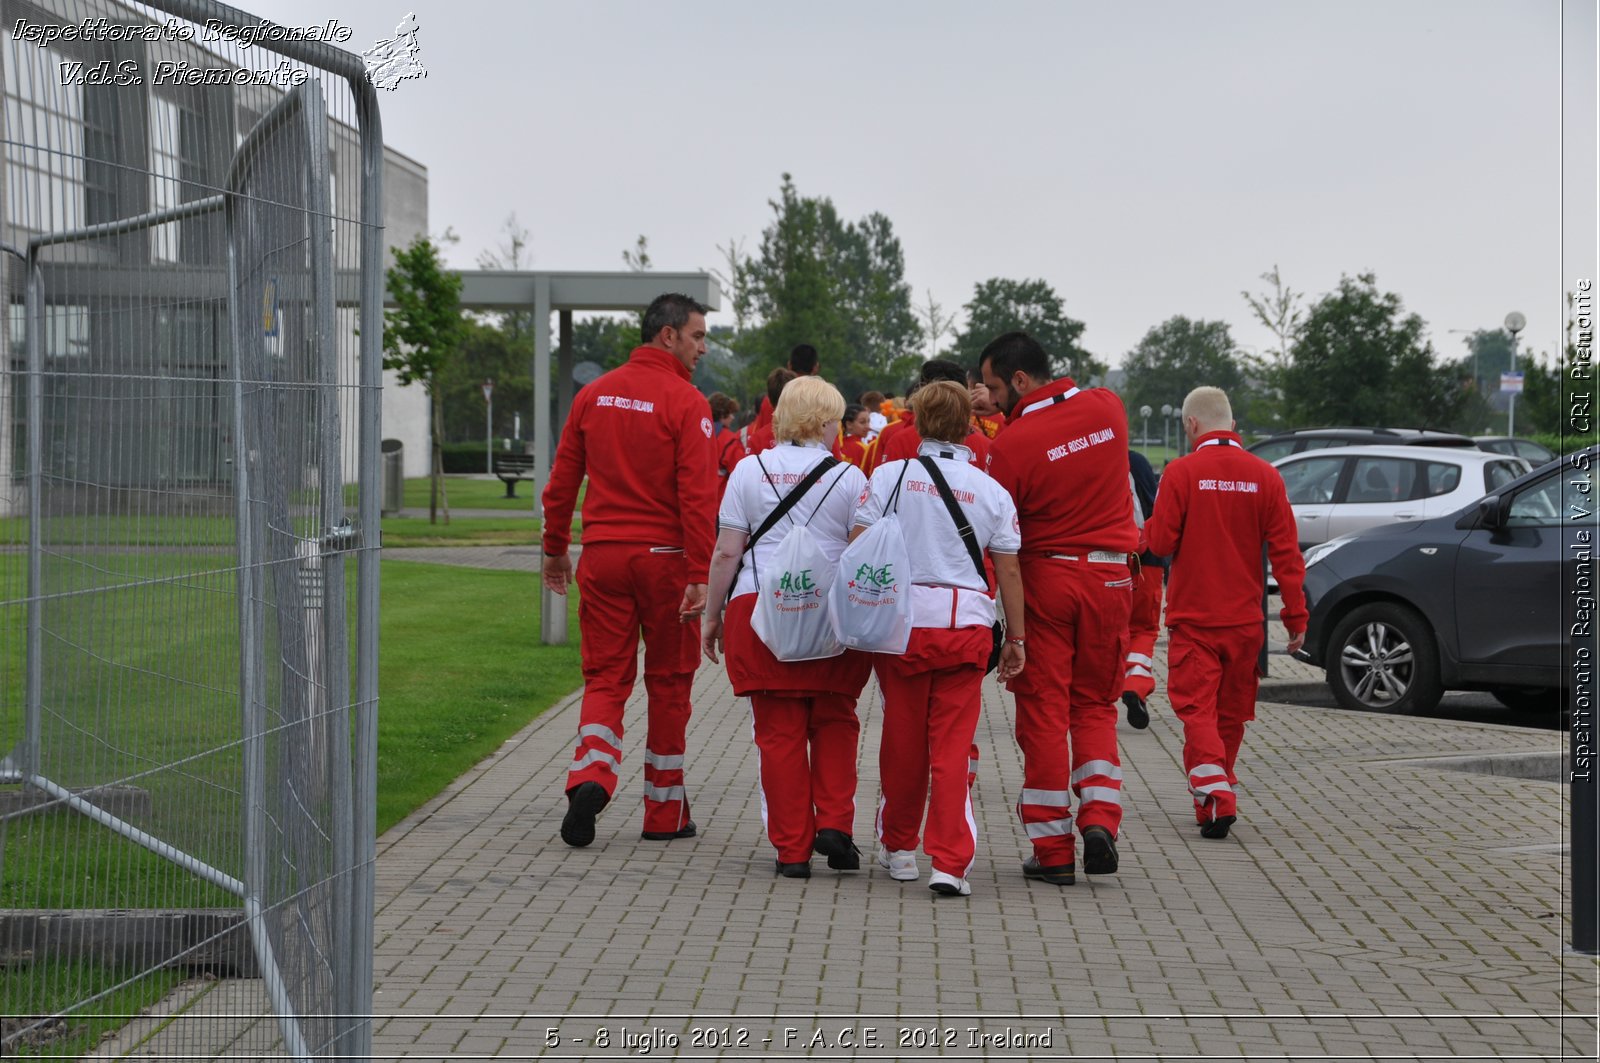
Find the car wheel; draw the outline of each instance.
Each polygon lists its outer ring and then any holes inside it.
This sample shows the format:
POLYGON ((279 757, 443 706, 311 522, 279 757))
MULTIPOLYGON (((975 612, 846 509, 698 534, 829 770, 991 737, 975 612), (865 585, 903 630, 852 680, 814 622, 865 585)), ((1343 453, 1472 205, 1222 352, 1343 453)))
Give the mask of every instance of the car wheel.
POLYGON ((1365 605, 1353 610, 1334 630, 1327 659, 1326 678, 1337 700, 1346 708, 1402 714, 1426 712, 1437 706, 1442 694, 1437 643, 1430 626, 1416 611, 1395 603, 1382 602, 1365 605))
POLYGON ((1491 692, 1494 698, 1506 708, 1520 712, 1552 712, 1564 709, 1564 699, 1560 690, 1553 688, 1522 687, 1524 688, 1498 688, 1491 692))

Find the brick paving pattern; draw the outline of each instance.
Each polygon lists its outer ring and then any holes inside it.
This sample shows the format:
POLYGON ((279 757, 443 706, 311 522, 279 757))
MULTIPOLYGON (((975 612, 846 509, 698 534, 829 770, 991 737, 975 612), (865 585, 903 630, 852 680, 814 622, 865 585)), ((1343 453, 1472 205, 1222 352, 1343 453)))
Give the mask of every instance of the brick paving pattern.
MULTIPOLYGON (((560 703, 379 842, 376 1048, 381 1058, 607 1058, 617 1056, 850 1059, 981 1058, 1596 1058, 1596 961, 1565 952, 1564 786, 1442 769, 1415 761, 1468 754, 1561 753, 1566 736, 1553 732, 1261 704, 1240 758, 1240 822, 1222 843, 1199 838, 1181 768, 1181 733, 1158 688, 1149 731, 1119 730, 1125 778, 1121 873, 1064 888, 1025 882, 1018 868, 1028 849, 1011 807, 1022 777, 1008 697, 987 680, 974 807, 981 840, 970 898, 937 898, 920 882, 897 883, 871 861, 880 710, 875 683, 864 694, 856 836, 867 870, 838 875, 816 858, 811 881, 776 879, 761 824, 747 702, 733 697, 721 669, 702 667, 697 679, 686 776, 700 838, 663 844, 639 840, 643 691, 630 703, 622 784, 589 849, 571 850, 558 840, 564 776, 576 735, 577 699, 560 703)), ((446 551, 455 562, 534 570, 538 556, 511 548, 446 551)), ((1318 672, 1278 655, 1268 685, 1318 681, 1318 672)))

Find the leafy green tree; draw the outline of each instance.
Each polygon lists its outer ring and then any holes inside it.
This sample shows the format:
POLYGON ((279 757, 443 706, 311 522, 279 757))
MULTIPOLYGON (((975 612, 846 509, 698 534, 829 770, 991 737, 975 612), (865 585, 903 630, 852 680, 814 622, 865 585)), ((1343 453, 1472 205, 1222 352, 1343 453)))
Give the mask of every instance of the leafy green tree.
POLYGON ((1468 398, 1471 385, 1464 389, 1450 368, 1437 365, 1420 316, 1405 313, 1399 295, 1377 291, 1374 274, 1366 273, 1353 278, 1342 276, 1337 291, 1327 294, 1310 309, 1283 378, 1286 416, 1296 425, 1364 425, 1382 427, 1441 427, 1455 424, 1468 398))
POLYGON ((1009 331, 1022 330, 1033 336, 1053 358, 1057 372, 1071 375, 1082 381, 1104 373, 1106 366, 1095 361, 1077 342, 1086 325, 1065 315, 1063 300, 1046 281, 1037 279, 1017 280, 995 277, 976 283, 972 298, 965 304, 966 324, 956 334, 952 357, 966 366, 975 367, 984 347, 997 336, 1009 331))
POLYGON ((1130 412, 1146 404, 1157 410, 1166 403, 1177 407, 1193 388, 1204 385, 1219 387, 1227 392, 1241 426, 1247 424, 1246 377, 1226 323, 1219 321, 1194 321, 1179 314, 1150 329, 1124 361, 1126 378, 1121 392, 1130 412))
POLYGON ((642 315, 620 316, 596 315, 574 321, 572 339, 574 364, 585 361, 593 361, 608 371, 624 364, 633 350, 641 345, 642 315))
POLYGON ((386 271, 388 294, 397 306, 385 312, 383 334, 384 368, 396 372, 402 385, 421 383, 429 396, 431 408, 432 466, 430 498, 430 523, 436 522, 441 498, 445 506, 445 523, 448 523, 448 501, 443 497, 442 470, 443 395, 439 378, 466 338, 467 322, 460 307, 461 275, 444 269, 436 243, 419 234, 406 249, 394 249, 395 264, 386 271))
POLYGON ((442 369, 439 377, 444 409, 444 439, 449 442, 483 442, 487 409, 480 388, 486 379, 495 381, 493 408, 496 422, 488 434, 498 438, 513 436, 516 415, 532 410, 533 390, 529 369, 533 345, 531 332, 517 332, 505 318, 498 322, 468 321, 459 354, 442 369))
POLYGON ((794 344, 811 343, 821 353, 823 374, 849 396, 874 386, 907 381, 917 367, 920 333, 904 274, 903 250, 887 216, 873 212, 858 222, 843 222, 829 198, 800 196, 790 175, 784 173, 779 198, 769 202, 775 216, 763 233, 759 253, 748 261, 747 277, 751 313, 761 322, 743 337, 749 354, 768 369, 783 364, 794 344))

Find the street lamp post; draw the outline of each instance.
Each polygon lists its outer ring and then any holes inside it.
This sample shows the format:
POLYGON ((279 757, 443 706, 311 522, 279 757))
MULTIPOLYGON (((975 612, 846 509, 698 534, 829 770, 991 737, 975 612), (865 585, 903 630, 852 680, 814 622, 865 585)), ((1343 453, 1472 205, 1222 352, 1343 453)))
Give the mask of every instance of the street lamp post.
POLYGON ((1170 438, 1171 416, 1173 411, 1171 404, 1164 404, 1161 408, 1161 413, 1163 418, 1164 440, 1164 449, 1171 449, 1170 438))
MULTIPOLYGON (((1504 326, 1511 335, 1510 374, 1516 375, 1516 356, 1519 333, 1526 327, 1526 317, 1519 312, 1513 311, 1506 316, 1504 326)), ((1514 389, 1508 396, 1508 435, 1515 436, 1515 410, 1517 393, 1514 389)))
POLYGON ((487 378, 482 385, 482 392, 487 405, 486 418, 486 473, 493 475, 493 437, 492 394, 494 386, 493 378, 487 378))
POLYGON ((1140 410, 1143 420, 1143 426, 1141 440, 1141 446, 1148 444, 1149 433, 1148 430, 1148 420, 1152 412, 1152 408, 1148 405, 1141 405, 1140 410))

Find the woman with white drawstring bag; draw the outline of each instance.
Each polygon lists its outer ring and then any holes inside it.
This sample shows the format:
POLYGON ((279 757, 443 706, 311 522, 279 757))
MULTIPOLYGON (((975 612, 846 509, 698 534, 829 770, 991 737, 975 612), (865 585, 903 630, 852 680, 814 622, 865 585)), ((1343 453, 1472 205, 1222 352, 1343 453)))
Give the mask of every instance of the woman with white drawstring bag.
MULTIPOLYGON (((971 408, 968 391, 952 382, 938 381, 921 386, 912 398, 916 429, 923 439, 917 459, 885 463, 874 472, 841 561, 841 581, 858 568, 875 568, 877 558, 855 555, 881 523, 897 522, 907 566, 896 582, 909 593, 910 629, 901 651, 872 654, 884 701, 884 725, 879 760, 883 791, 877 819, 878 861, 896 880, 911 881, 921 876, 915 855, 926 805, 926 827, 921 840, 932 865, 929 886, 936 894, 967 896, 977 838, 970 800, 969 756, 981 710, 982 682, 999 639, 998 677, 1006 683, 1022 672, 1025 661, 1023 590, 1017 555, 1021 545, 1018 516, 1011 496, 985 473, 970 464, 971 452, 957 441, 967 438, 971 408), (1003 633, 995 626, 996 606, 983 553, 988 551, 1006 620, 1003 633)), ((850 643, 853 629, 873 624, 852 614, 852 598, 835 596, 835 620, 843 641, 850 643)))
POLYGON ((853 837, 859 724, 855 705, 872 669, 869 655, 839 645, 828 619, 827 593, 867 480, 859 469, 835 459, 829 451, 846 404, 835 387, 814 376, 793 379, 784 386, 772 416, 776 446, 744 458, 731 473, 719 516, 719 533, 710 570, 707 612, 702 622, 703 650, 714 663, 722 653, 736 695, 750 697, 764 822, 776 855, 776 873, 791 878, 809 878, 811 853, 825 854, 829 868, 854 871, 861 865, 853 837))

